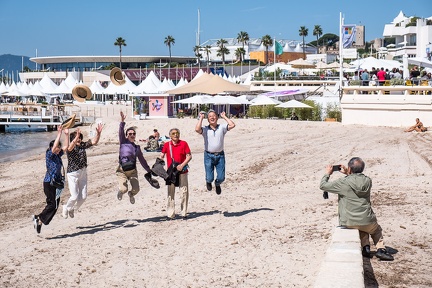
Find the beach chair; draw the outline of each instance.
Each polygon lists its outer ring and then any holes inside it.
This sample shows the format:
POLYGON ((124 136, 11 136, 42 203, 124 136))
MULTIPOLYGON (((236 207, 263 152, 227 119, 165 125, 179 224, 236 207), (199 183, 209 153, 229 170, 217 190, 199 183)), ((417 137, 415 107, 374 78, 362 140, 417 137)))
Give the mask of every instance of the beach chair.
MULTIPOLYGON (((409 79, 408 78, 405 82, 405 86, 414 86, 413 82, 409 79)), ((413 95, 417 93, 414 91, 410 91, 410 93, 408 94, 413 95)))
MULTIPOLYGON (((382 85, 385 86, 391 86, 390 81, 391 80, 385 80, 384 84, 382 85)), ((388 94, 386 95, 390 94, 390 91, 384 91, 384 94, 388 94)))

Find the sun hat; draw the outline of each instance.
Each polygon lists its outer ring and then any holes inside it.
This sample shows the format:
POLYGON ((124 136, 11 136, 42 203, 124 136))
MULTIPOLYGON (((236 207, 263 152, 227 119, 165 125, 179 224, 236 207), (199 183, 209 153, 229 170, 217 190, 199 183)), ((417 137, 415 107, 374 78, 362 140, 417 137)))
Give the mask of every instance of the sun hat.
POLYGON ((75 124, 75 120, 76 114, 72 114, 69 118, 62 122, 62 124, 61 124, 64 129, 66 129, 74 127, 75 124))
POLYGON ((72 91, 72 95, 76 101, 83 102, 86 100, 90 100, 92 96, 92 92, 91 92, 90 88, 85 85, 81 84, 79 84, 74 87, 72 91))
POLYGON ((126 82, 124 75, 121 69, 117 67, 116 67, 112 69, 110 73, 110 79, 112 83, 118 86, 125 84, 126 82))

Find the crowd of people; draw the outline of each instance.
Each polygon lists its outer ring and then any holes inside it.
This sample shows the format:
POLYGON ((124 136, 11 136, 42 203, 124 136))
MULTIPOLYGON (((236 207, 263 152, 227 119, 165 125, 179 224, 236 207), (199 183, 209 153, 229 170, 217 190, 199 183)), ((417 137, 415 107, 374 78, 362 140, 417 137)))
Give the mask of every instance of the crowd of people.
MULTIPOLYGON (((403 74, 403 70, 396 67, 390 70, 382 67, 378 68, 373 67, 370 71, 367 69, 356 71, 354 73, 350 80, 356 80, 361 81, 361 86, 383 86, 386 80, 397 79, 408 79, 412 81, 414 85, 419 85, 420 82, 424 80, 428 81, 432 81, 431 73, 424 70, 421 73, 416 65, 410 71, 409 75, 405 77, 403 74)), ((348 79, 347 74, 344 78, 348 79)))
MULTIPOLYGON (((126 115, 120 111, 120 121, 118 133, 119 139, 119 155, 116 173, 118 184, 117 199, 122 200, 124 194, 128 194, 130 203, 135 204, 135 198, 140 189, 138 174, 137 158, 145 172, 144 178, 156 189, 160 188, 158 180, 154 177, 159 176, 163 178, 167 187, 166 220, 172 220, 176 219, 175 198, 176 187, 178 187, 180 198, 180 217, 185 221, 188 216, 189 189, 188 180, 188 173, 189 163, 192 159, 192 153, 188 143, 180 138, 180 131, 177 127, 169 129, 169 139, 165 142, 155 163, 151 169, 144 156, 141 147, 136 144, 137 135, 134 127, 125 128, 126 115)), ((70 195, 62 213, 64 218, 74 218, 74 212, 81 207, 87 196, 87 161, 86 150, 98 144, 104 126, 100 123, 96 128, 96 136, 84 142, 79 128, 69 134, 69 129, 59 126, 56 139, 50 142, 46 154, 46 172, 43 185, 47 205, 40 214, 33 215, 33 223, 37 233, 41 232, 42 225, 48 225, 55 215, 60 202, 60 196, 64 187, 58 186, 54 182, 61 182, 63 166, 62 157, 66 152, 68 158, 67 179, 70 195), (64 133, 64 146, 59 140, 64 133)), ((373 256, 370 246, 370 236, 378 250, 373 254, 378 258, 385 261, 392 261, 393 257, 384 244, 381 227, 378 223, 370 202, 370 195, 373 181, 367 176, 363 174, 365 163, 360 157, 354 157, 348 163, 347 167, 343 165, 337 165, 338 170, 346 176, 330 183, 329 178, 335 170, 331 164, 327 166, 323 177, 320 183, 320 189, 338 195, 338 205, 340 226, 353 229, 358 229, 362 247, 362 255, 369 258, 373 256)), ((208 191, 213 190, 213 182, 217 196, 222 193, 221 185, 225 180, 225 163, 224 140, 226 133, 236 127, 235 123, 222 112, 218 115, 213 109, 206 112, 201 112, 194 130, 204 138, 204 163, 206 187, 208 191), (202 123, 207 116, 208 126, 202 123), (225 123, 218 123, 220 115, 225 123)), ((160 136, 158 131, 154 128, 153 140, 160 136)), ((418 117, 414 130, 422 125, 418 117)))

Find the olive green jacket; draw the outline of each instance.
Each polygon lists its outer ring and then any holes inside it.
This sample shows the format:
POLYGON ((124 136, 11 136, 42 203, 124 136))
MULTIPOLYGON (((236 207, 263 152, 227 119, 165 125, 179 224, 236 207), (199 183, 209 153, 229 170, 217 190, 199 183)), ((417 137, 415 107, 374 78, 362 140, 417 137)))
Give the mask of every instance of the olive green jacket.
POLYGON ((338 200, 339 222, 341 226, 359 226, 368 225, 376 222, 377 220, 375 214, 372 209, 370 201, 370 193, 372 185, 372 180, 367 176, 361 173, 355 173, 331 182, 328 181, 330 177, 328 174, 324 175, 320 184, 320 189, 338 195, 338 200))

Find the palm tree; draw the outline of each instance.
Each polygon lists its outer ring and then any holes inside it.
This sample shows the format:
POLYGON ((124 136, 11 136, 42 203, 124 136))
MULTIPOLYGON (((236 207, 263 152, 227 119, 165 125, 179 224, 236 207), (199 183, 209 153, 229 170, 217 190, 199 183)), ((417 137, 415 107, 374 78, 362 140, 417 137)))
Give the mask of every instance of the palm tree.
MULTIPOLYGON (((242 43, 242 47, 245 52, 244 46, 248 43, 246 42, 250 40, 248 33, 244 31, 240 31, 237 36, 237 41, 240 43, 242 43)), ((242 57, 240 60, 243 61, 244 59, 244 57, 242 57)), ((245 53, 243 53, 243 56, 244 56, 245 53)))
POLYGON ((119 37, 115 40, 117 41, 114 43, 115 46, 119 46, 120 60, 119 67, 121 70, 122 66, 121 58, 122 52, 122 46, 127 46, 126 42, 125 42, 126 40, 121 37, 119 37))
POLYGON ((171 67, 171 46, 175 44, 175 40, 171 35, 167 35, 169 36, 165 37, 164 43, 167 47, 168 45, 169 53, 169 67, 171 67))
POLYGON ((202 58, 202 54, 200 53, 201 51, 201 46, 197 45, 195 46, 194 46, 193 50, 195 54, 195 55, 197 58, 198 63, 200 63, 200 59, 202 58))
POLYGON ((204 52, 206 53, 206 57, 207 69, 207 73, 209 70, 209 63, 210 61, 209 56, 211 52, 211 45, 206 45, 204 48, 204 52))
POLYGON ((242 62, 244 58, 244 56, 246 52, 244 48, 240 47, 235 50, 235 54, 236 58, 240 60, 242 62))
POLYGON ((222 58, 222 62, 224 66, 225 64, 225 55, 231 54, 230 53, 229 49, 223 45, 228 43, 228 41, 224 39, 219 39, 217 42, 217 44, 219 48, 217 51, 217 56, 221 56, 222 58))
POLYGON ((261 42, 266 48, 266 64, 268 64, 268 50, 269 46, 271 46, 273 42, 273 40, 270 35, 266 34, 268 35, 263 36, 261 40, 261 42))
POLYGON ((314 26, 313 35, 317 37, 317 55, 319 52, 319 44, 318 42, 319 38, 323 33, 322 29, 320 25, 316 25, 314 26))
POLYGON ((304 37, 308 36, 308 28, 304 27, 306 26, 301 26, 299 32, 299 36, 302 36, 303 42, 302 40, 303 44, 303 59, 306 60, 305 49, 305 44, 304 37))

